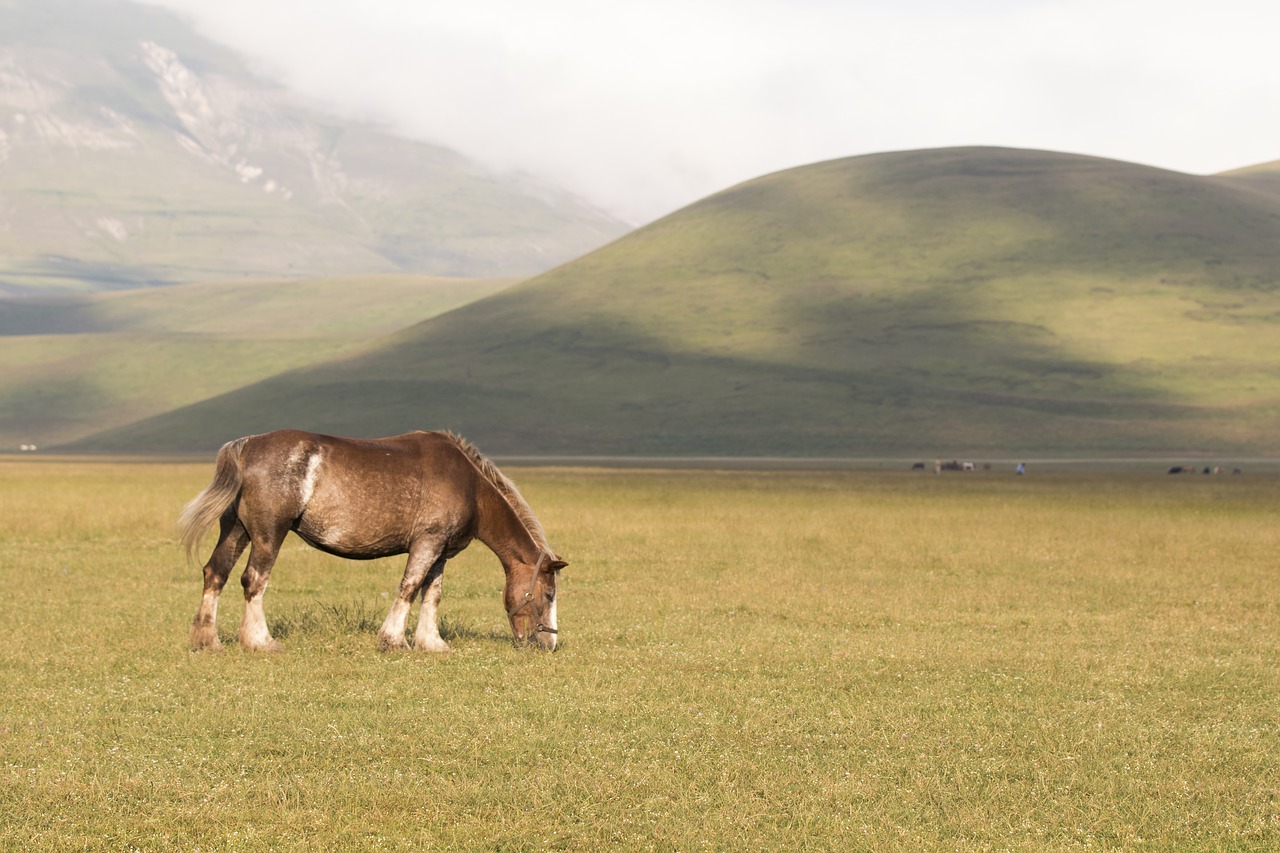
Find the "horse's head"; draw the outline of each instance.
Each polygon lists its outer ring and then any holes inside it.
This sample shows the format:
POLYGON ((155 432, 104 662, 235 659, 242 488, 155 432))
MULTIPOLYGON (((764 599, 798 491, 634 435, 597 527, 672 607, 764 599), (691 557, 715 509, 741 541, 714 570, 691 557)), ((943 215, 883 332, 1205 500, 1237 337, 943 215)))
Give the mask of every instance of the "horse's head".
POLYGON ((568 564, 549 552, 543 552, 536 564, 521 566, 521 570, 508 572, 504 594, 512 630, 517 642, 531 642, 548 651, 554 650, 557 642, 556 585, 559 571, 568 564))

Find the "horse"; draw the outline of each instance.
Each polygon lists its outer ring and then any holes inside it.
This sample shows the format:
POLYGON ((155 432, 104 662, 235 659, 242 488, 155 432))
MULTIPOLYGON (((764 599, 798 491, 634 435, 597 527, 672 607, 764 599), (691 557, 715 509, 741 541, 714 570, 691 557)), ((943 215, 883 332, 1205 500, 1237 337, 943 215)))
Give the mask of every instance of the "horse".
POLYGON ((407 564, 395 598, 377 636, 382 650, 406 649, 406 620, 415 596, 422 596, 412 647, 423 651, 448 652, 449 646, 439 633, 437 615, 445 563, 477 538, 498 556, 505 573, 503 599, 515 641, 554 651, 557 641, 556 580, 566 564, 550 549, 541 525, 515 485, 469 442, 453 433, 421 431, 369 440, 284 430, 230 440, 218 451, 212 483, 185 505, 178 522, 189 562, 193 562, 201 535, 217 522, 220 537, 203 569, 203 595, 189 635, 193 650, 218 650, 217 613, 220 592, 247 545, 250 554, 241 578, 246 604, 239 632, 240 646, 251 651, 280 650, 266 623, 262 600, 282 542, 291 530, 319 551, 359 560, 407 554, 407 564))

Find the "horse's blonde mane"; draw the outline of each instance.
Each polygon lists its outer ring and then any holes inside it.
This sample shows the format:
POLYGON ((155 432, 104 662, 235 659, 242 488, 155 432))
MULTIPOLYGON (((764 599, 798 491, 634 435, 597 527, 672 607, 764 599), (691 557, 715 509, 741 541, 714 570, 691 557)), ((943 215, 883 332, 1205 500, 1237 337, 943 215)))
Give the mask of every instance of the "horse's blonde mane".
POLYGON ((461 450, 473 463, 481 473, 503 496, 521 521, 537 545, 547 553, 552 553, 541 524, 514 483, 499 470, 495 464, 481 453, 470 441, 450 431, 440 433, 461 450))

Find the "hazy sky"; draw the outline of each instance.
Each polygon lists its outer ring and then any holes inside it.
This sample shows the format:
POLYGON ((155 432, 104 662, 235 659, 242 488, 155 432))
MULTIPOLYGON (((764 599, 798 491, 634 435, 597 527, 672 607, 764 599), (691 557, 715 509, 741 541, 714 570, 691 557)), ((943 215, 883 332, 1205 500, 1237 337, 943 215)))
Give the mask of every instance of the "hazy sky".
POLYGON ((345 115, 379 120, 408 135, 449 146, 496 169, 525 171, 546 178, 637 224, 743 180, 819 160, 874 152, 972 144, 1038 148, 1106 156, 1200 174, 1280 159, 1280 62, 1275 61, 1280 5, 1268 0, 953 0, 449 0, 149 0, 185 13, 206 34, 258 60, 272 76, 345 115))

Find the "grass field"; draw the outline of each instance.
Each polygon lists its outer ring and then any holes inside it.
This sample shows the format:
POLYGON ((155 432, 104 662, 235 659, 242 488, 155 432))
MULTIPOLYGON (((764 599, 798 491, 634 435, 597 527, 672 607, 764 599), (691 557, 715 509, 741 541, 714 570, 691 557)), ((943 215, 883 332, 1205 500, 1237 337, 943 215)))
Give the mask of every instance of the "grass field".
POLYGON ((251 656, 234 647, 239 595, 224 597, 221 654, 191 654, 185 644, 201 581, 179 556, 173 520, 183 502, 208 481, 212 465, 0 460, 0 849, 277 849, 813 849, 1275 849, 1280 846, 1280 584, 1277 580, 1279 479, 1272 475, 1169 477, 1159 473, 913 475, 895 472, 677 472, 532 469, 512 471, 569 566, 561 579, 561 649, 551 656, 512 647, 499 600, 501 568, 479 544, 449 565, 441 614, 452 654, 378 653, 374 635, 402 567, 399 561, 352 565, 287 542, 267 599, 267 617, 285 652, 251 656))

